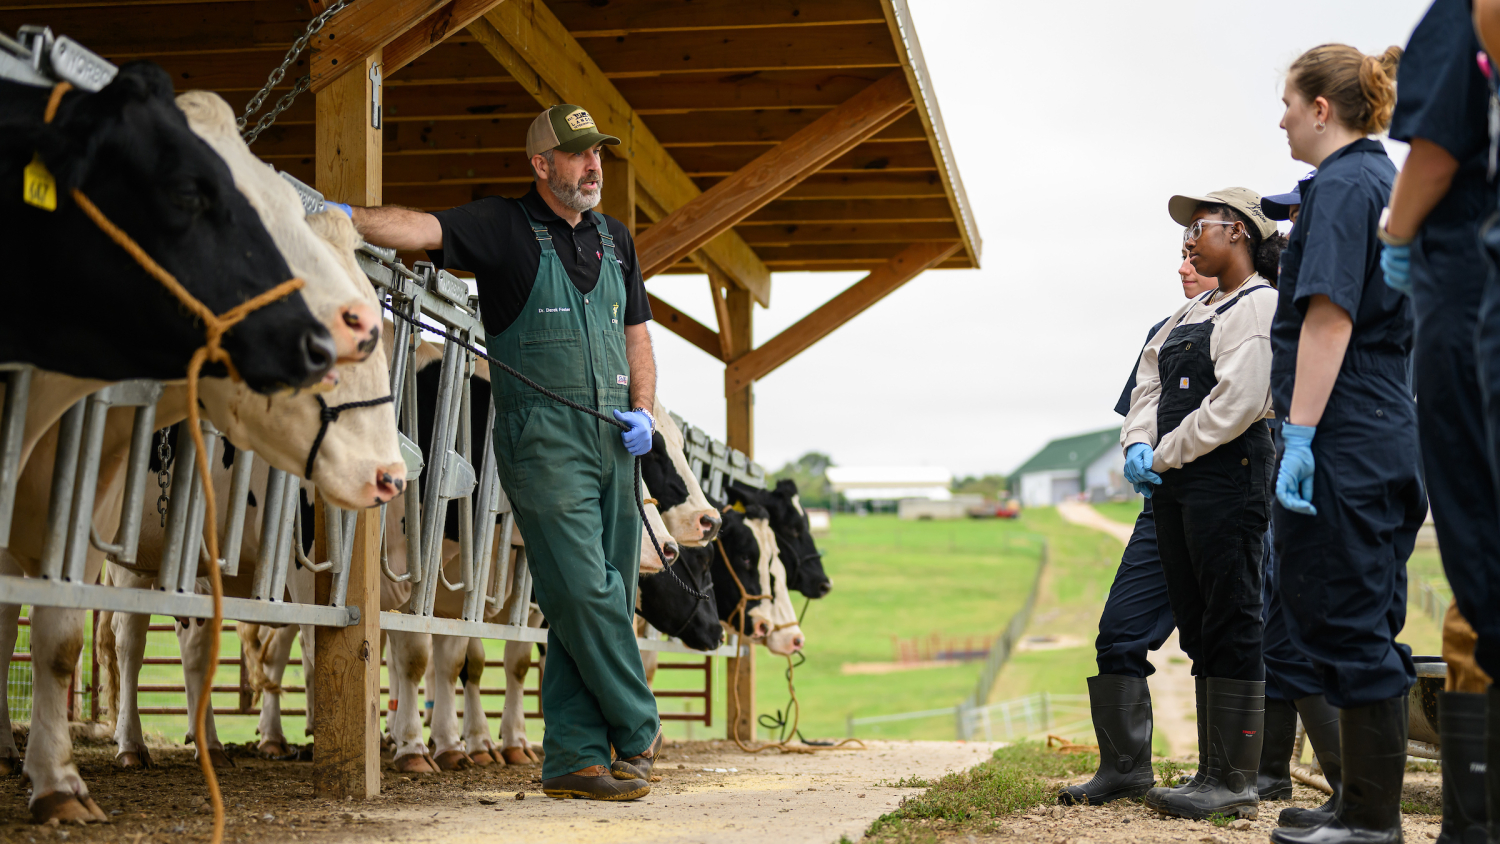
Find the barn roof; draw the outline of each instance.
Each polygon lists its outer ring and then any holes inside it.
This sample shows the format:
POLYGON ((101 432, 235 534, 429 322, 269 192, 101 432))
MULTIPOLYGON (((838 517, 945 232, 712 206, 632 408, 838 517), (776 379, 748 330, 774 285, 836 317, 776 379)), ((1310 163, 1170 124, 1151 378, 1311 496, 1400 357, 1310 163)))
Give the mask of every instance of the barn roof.
POLYGON ((1051 441, 1013 473, 1013 477, 1035 472, 1054 471, 1081 471, 1110 450, 1119 448, 1119 427, 1057 439, 1051 441))

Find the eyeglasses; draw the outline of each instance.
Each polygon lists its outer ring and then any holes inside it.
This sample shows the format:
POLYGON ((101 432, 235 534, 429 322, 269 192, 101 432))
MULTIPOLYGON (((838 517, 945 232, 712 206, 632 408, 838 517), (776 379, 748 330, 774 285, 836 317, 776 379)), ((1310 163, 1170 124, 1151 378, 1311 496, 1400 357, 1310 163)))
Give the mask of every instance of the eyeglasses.
POLYGON ((1198 240, 1203 235, 1203 226, 1208 225, 1234 226, 1238 221, 1223 221, 1205 220, 1201 219, 1196 221, 1190 226, 1184 229, 1183 236, 1183 244, 1190 240, 1198 240))

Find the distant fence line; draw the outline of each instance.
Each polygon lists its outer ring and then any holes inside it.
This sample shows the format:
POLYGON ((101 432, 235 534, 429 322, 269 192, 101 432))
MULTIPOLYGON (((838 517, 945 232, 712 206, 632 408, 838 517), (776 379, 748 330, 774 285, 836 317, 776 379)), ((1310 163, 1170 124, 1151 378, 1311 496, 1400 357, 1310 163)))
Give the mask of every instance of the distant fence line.
POLYGON ((1413 601, 1434 620, 1440 624, 1443 622, 1446 612, 1452 600, 1451 594, 1446 589, 1436 586, 1431 582, 1423 580, 1417 582, 1413 601))
MULTIPOLYGON (((992 646, 976 684, 975 691, 958 706, 966 710, 976 710, 984 706, 990 695, 1001 670, 1009 659, 1027 626, 1039 595, 1041 583, 1050 558, 1050 545, 1043 543, 1040 550, 1038 565, 1032 585, 1024 605, 1013 617, 992 646)), ((960 725, 970 722, 960 716, 960 725)), ((960 738, 969 738, 961 731, 960 738)))
POLYGON ((910 712, 847 719, 847 735, 854 736, 858 727, 940 717, 953 718, 958 740, 982 739, 1008 741, 1051 729, 1057 725, 1083 721, 1090 717, 1088 695, 1041 692, 1021 698, 977 707, 967 705, 967 701, 956 706, 910 712))

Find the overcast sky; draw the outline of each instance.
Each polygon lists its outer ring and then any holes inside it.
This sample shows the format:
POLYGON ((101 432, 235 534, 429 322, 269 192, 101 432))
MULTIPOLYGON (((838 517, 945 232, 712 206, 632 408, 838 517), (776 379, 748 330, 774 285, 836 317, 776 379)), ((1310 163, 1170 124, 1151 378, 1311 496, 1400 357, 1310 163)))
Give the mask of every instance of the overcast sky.
MULTIPOLYGON (((928 271, 757 384, 755 458, 770 470, 808 450, 828 451, 838 465, 932 465, 960 474, 1010 472, 1051 438, 1118 425, 1112 410, 1149 327, 1179 306, 1180 229, 1165 213, 1168 196, 1242 185, 1264 194, 1289 191, 1309 168, 1291 159, 1279 123, 1284 69, 1302 50, 1331 41, 1349 43, 1368 53, 1406 42, 1428 0, 1269 0, 1253 3, 1092 0, 1044 3, 998 3, 991 0, 909 0, 983 242, 982 270, 928 271)), ((723 365, 659 326, 655 331, 663 403, 716 436, 724 437, 723 365)), ((771 309, 755 309, 757 346, 862 276, 857 273, 779 273, 774 276, 771 309)), ((703 277, 657 276, 649 289, 710 326, 716 322, 703 277)), ((1386 142, 1399 163, 1405 148, 1386 142)))

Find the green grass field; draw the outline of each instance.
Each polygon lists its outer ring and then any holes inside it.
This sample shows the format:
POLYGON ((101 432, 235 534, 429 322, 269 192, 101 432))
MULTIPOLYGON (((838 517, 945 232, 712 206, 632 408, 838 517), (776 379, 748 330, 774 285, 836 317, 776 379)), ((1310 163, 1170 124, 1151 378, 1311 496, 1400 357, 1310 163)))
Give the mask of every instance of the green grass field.
MULTIPOLYGON (((806 660, 795 669, 801 732, 808 738, 845 736, 847 718, 951 707, 972 693, 981 667, 977 660, 938 668, 857 674, 845 673, 845 665, 895 662, 895 640, 930 636, 992 638, 1022 605, 1035 572, 1042 540, 1049 544, 1050 562, 1027 636, 1054 636, 1063 647, 1017 653, 1001 673, 989 700, 1008 700, 1043 691, 1062 694, 1085 694, 1085 678, 1095 673, 1092 647, 1098 618, 1122 550, 1121 543, 1103 533, 1065 523, 1052 508, 1032 508, 1016 520, 903 522, 890 515, 836 515, 829 535, 819 541, 835 590, 805 608, 806 660)), ((1413 598, 1403 639, 1418 653, 1439 653, 1440 626, 1416 602, 1419 583, 1431 583, 1446 603, 1448 593, 1436 550, 1418 550, 1410 561, 1413 598)), ((757 712, 772 717, 787 708, 786 661, 760 650, 757 657, 757 712)), ((953 717, 945 713, 925 719, 863 726, 856 733, 867 737, 948 739, 954 736, 953 717)), ((723 736, 725 688, 724 661, 713 661, 713 725, 668 721, 668 734, 676 739, 723 736)), ((658 690, 703 689, 702 671, 662 669, 656 677, 658 690)), ((219 716, 219 734, 227 743, 253 739, 256 720, 247 716, 219 716)), ((146 730, 179 742, 186 731, 187 716, 146 716, 146 730)), ((183 676, 177 666, 147 665, 142 674, 142 685, 180 685, 183 676)), ((12 666, 10 683, 13 715, 23 721, 29 708, 18 665, 12 666)), ((486 672, 487 709, 498 710, 503 704, 501 670, 497 665, 486 672)), ((1139 510, 1139 501, 1096 505, 1108 518, 1130 524, 1139 510)), ((169 632, 151 633, 147 657, 176 656, 175 636, 169 632)), ((181 692, 143 693, 142 707, 183 706, 181 692)), ((663 713, 702 712, 700 699, 661 698, 663 713)), ((296 651, 283 684, 299 687, 304 683, 296 651)), ((303 742, 303 717, 287 716, 288 739, 303 742)), ((221 687, 238 684, 238 667, 225 664, 216 683, 221 687)), ((236 660, 239 644, 232 633, 223 638, 223 657, 236 660)), ((234 707, 239 695, 229 691, 215 695, 216 707, 234 707)), ((300 710, 304 703, 301 693, 290 693, 283 708, 300 710)), ((664 654, 663 663, 702 663, 702 659, 664 654)), ((489 642, 489 659, 499 661, 504 645, 489 642)), ((532 723, 531 740, 540 740, 540 725, 532 723)), ((535 670, 527 684, 536 687, 535 670)), ((775 733, 762 727, 762 738, 775 733)))

